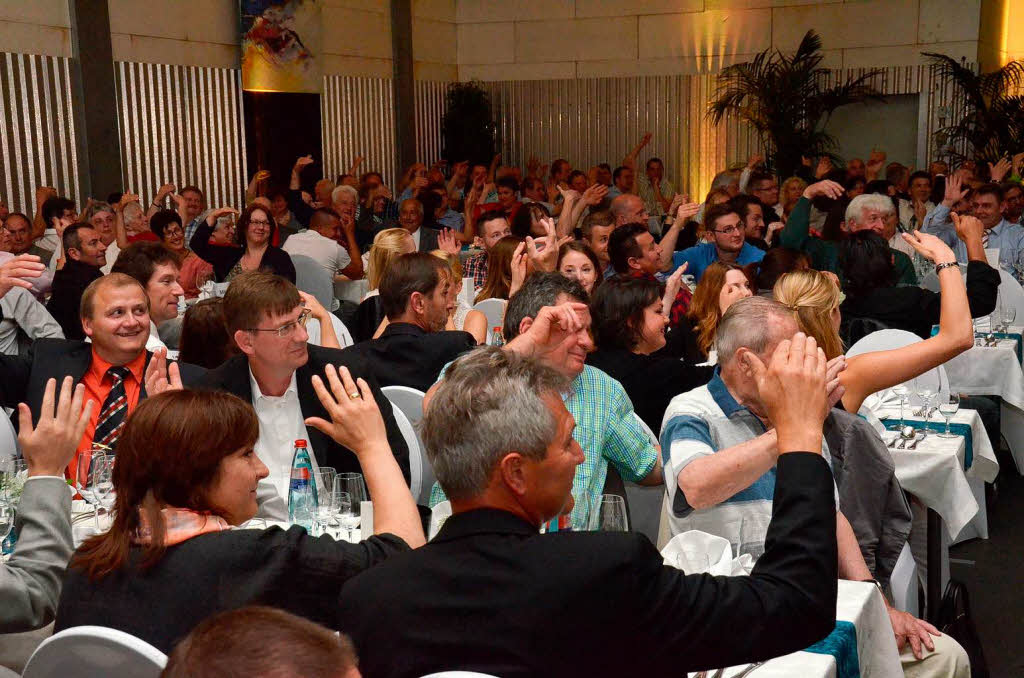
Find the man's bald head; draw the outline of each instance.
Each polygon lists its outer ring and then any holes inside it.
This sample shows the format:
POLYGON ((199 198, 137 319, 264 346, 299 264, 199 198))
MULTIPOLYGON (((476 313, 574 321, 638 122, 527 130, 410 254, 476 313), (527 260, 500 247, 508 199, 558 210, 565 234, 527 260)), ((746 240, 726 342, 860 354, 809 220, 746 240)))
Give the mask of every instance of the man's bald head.
POLYGON ((318 232, 324 236, 333 239, 337 230, 340 226, 340 218, 337 212, 330 208, 320 208, 315 210, 310 219, 309 228, 318 232))

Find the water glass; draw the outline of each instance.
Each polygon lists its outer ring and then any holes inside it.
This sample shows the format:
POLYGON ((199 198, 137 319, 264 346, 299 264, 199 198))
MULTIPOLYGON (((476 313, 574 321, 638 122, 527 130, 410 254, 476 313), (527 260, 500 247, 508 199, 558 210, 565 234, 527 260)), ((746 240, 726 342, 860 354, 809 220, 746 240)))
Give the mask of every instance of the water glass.
POLYGON ((8 458, 0 460, 0 500, 6 501, 13 508, 17 507, 27 476, 27 464, 23 458, 8 458))
POLYGON ((116 495, 114 491, 113 478, 114 467, 116 456, 111 454, 106 454, 94 459, 92 465, 92 487, 98 510, 102 507, 108 515, 113 507, 116 495))
POLYGON ((74 481, 75 488, 80 496, 89 504, 94 507, 94 513, 95 527, 98 533, 99 527, 98 513, 100 505, 95 486, 96 476, 93 469, 102 465, 107 455, 97 452, 91 453, 83 453, 78 456, 77 466, 74 481))
POLYGON ((7 538, 13 528, 16 513, 15 508, 6 498, 0 498, 0 542, 7 538))
POLYGON ((604 494, 592 509, 590 517, 589 526, 591 531, 618 531, 623 532, 628 531, 628 522, 624 498, 618 495, 604 494))
POLYGON ((1002 324, 1004 333, 1008 331, 1011 325, 1015 321, 1016 315, 1016 310, 1014 307, 1004 306, 1001 313, 1002 324))
POLYGON ((932 402, 937 392, 938 383, 938 379, 932 379, 932 373, 927 373, 920 376, 914 380, 915 392, 918 397, 922 402, 922 408, 921 413, 926 420, 928 417, 932 402))
POLYGON ((351 531, 360 528, 361 510, 361 502, 368 500, 368 495, 362 474, 347 472, 337 474, 335 481, 336 490, 348 495, 350 505, 347 511, 340 508, 338 514, 340 524, 346 533, 346 541, 353 541, 351 531))
POLYGON ((945 431, 938 437, 947 438, 952 438, 957 437, 950 431, 950 419, 957 413, 960 403, 960 398, 958 393, 950 393, 940 397, 938 410, 944 417, 946 421, 945 431))
POLYGON ((902 430, 905 426, 905 406, 908 400, 910 389, 908 385, 904 383, 892 387, 892 392, 898 397, 900 404, 900 429, 902 430))

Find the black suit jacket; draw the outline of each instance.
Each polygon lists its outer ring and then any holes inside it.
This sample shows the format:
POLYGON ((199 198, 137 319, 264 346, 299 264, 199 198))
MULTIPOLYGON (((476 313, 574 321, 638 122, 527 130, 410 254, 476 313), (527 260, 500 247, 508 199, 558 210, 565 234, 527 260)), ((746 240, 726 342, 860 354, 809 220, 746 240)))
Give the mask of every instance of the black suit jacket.
POLYGON ((370 368, 380 386, 403 385, 426 392, 437 380, 439 374, 446 364, 478 345, 471 334, 461 331, 428 332, 410 323, 389 323, 380 337, 344 349, 342 353, 360 357, 370 368))
POLYGON ((838 573, 832 474, 821 455, 793 453, 780 456, 772 519, 764 553, 749 577, 689 576, 667 565, 649 539, 638 533, 566 532, 538 535, 536 527, 509 513, 485 508, 451 516, 434 539, 420 549, 388 560, 347 582, 340 597, 339 624, 359 648, 360 670, 370 677, 416 677, 443 670, 467 670, 503 676, 681 676, 687 671, 756 661, 800 650, 827 635, 834 628, 838 573))
MULTIPOLYGON (((299 401, 303 417, 320 417, 330 421, 330 416, 319 400, 313 388, 311 379, 314 374, 319 375, 326 381, 324 369, 327 364, 349 367, 353 380, 361 376, 370 385, 386 426, 389 445, 407 481, 410 479, 409 455, 407 444, 393 416, 391 404, 381 392, 378 384, 362 358, 336 349, 308 345, 308 361, 296 371, 296 381, 299 401)), ((199 386, 207 388, 229 392, 250 403, 253 397, 247 358, 242 355, 233 357, 214 370, 209 371, 199 386)), ((362 472, 358 459, 353 452, 313 427, 307 427, 310 445, 319 465, 333 467, 339 472, 362 472)))
POLYGON ((303 528, 294 526, 285 531, 277 527, 264 530, 244 529, 203 534, 169 547, 152 568, 141 571, 136 568, 142 556, 142 547, 131 547, 128 567, 93 582, 79 569, 67 569, 54 627, 61 629, 83 625, 100 625, 131 633, 167 653, 200 622, 217 613, 250 605, 267 605, 280 608, 332 628, 336 627, 336 603, 341 586, 352 576, 394 554, 409 550, 404 541, 391 534, 378 535, 356 544, 308 536, 303 528))
POLYGON ((421 226, 419 230, 420 235, 420 239, 418 251, 428 253, 434 250, 438 249, 438 238, 439 230, 426 226, 421 226))
POLYGON ((52 285, 52 294, 46 308, 62 328, 65 338, 75 340, 85 339, 80 316, 80 304, 83 291, 93 281, 103 276, 99 268, 68 258, 64 267, 55 273, 52 285))
MULTIPOLYGON (((0 403, 5 407, 16 408, 19 402, 25 402, 30 408, 34 421, 38 421, 47 380, 54 377, 59 385, 64 376, 71 376, 76 384, 80 382, 89 368, 92 360, 92 345, 88 342, 45 338, 34 341, 25 357, 0 354, 0 403)), ((198 383, 206 372, 204 368, 185 363, 178 364, 184 386, 193 386, 198 383)), ((144 382, 140 392, 140 399, 147 397, 144 382)), ((147 351, 146 367, 153 354, 147 351)))

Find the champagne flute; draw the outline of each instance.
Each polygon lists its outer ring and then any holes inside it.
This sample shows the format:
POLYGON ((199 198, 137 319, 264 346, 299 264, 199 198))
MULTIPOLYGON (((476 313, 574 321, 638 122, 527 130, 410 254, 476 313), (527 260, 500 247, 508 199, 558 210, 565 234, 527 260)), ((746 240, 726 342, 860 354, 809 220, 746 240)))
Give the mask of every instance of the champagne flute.
POLYGON ((362 475, 358 473, 345 472, 336 474, 335 485, 340 491, 349 495, 350 506, 347 511, 339 508, 339 522, 346 532, 346 541, 352 541, 352 530, 360 527, 361 515, 361 503, 366 500, 368 495, 362 475))
POLYGON ((595 531, 628 531, 628 522, 624 498, 618 495, 603 494, 591 513, 590 521, 590 530, 595 531))
POLYGON ((945 418, 946 422, 945 431, 938 437, 947 438, 952 438, 957 437, 950 431, 950 419, 957 413, 960 403, 960 395, 952 392, 941 398, 938 407, 939 411, 945 418))
POLYGON ((95 531, 99 532, 98 512, 99 508, 93 485, 94 479, 92 470, 94 465, 103 454, 99 452, 93 451, 80 454, 78 457, 74 482, 74 486, 78 493, 86 502, 94 507, 95 531))

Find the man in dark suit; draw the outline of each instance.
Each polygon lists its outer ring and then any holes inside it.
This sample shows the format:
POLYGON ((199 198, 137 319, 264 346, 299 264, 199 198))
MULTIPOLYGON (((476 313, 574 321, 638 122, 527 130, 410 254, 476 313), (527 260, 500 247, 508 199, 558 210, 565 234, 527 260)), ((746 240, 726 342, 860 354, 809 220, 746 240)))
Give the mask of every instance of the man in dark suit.
POLYGON ((777 428, 780 449, 775 504, 766 550, 749 577, 690 575, 666 565, 655 547, 640 533, 566 532, 538 535, 540 525, 570 509, 574 469, 585 457, 572 436, 575 422, 562 401, 567 377, 529 356, 543 356, 578 332, 582 303, 543 308, 513 351, 483 347, 455 361, 433 393, 422 424, 425 448, 454 512, 434 539, 418 551, 397 556, 349 580, 340 597, 339 624, 359 648, 361 670, 372 676, 415 676, 456 669, 506 676, 685 675, 686 671, 757 661, 803 649, 834 629, 837 586, 837 553, 832 475, 821 453, 822 423, 826 413, 824 355, 801 334, 780 346, 767 367, 757 358, 750 363, 777 428))
POLYGON ((284 278, 266 272, 255 271, 241 274, 233 280, 224 297, 225 324, 241 353, 207 374, 201 386, 232 393, 253 405, 260 422, 260 434, 255 450, 270 470, 270 476, 259 484, 260 515, 274 519, 285 519, 288 481, 295 440, 306 439, 316 466, 330 466, 339 472, 362 472, 355 454, 318 430, 304 424, 311 417, 329 418, 310 381, 313 375, 323 376, 325 365, 347 366, 355 379, 361 377, 368 382, 383 416, 391 449, 407 481, 410 475, 408 447, 394 418, 391 406, 362 358, 339 350, 309 345, 305 324, 310 312, 303 307, 297 288, 284 278))
POLYGON ((88 223, 79 223, 67 227, 62 236, 63 251, 66 255, 65 265, 54 274, 51 297, 47 305, 47 309, 61 327, 66 338, 80 340, 85 338, 79 314, 80 301, 87 286, 102 275, 101 269, 106 263, 105 253, 106 247, 103 243, 98 232, 88 223))
POLYGON ((426 253, 438 249, 438 230, 433 228, 423 226, 424 216, 424 206, 418 199, 410 198, 400 202, 398 223, 399 227, 406 229, 412 236, 414 241, 417 245, 417 251, 426 253))
POLYGON ((379 285, 381 307, 389 323, 381 336, 345 349, 344 353, 361 357, 370 368, 381 386, 400 385, 425 391, 433 385, 443 367, 461 354, 477 346, 472 334, 460 331, 445 331, 447 320, 455 302, 450 270, 445 261, 427 253, 411 253, 399 257, 390 264, 379 285))
POLYGON ((125 418, 143 398, 173 388, 196 383, 205 371, 196 366, 172 363, 168 369, 164 350, 154 355, 145 349, 150 330, 147 294, 139 283, 128 275, 113 273, 91 283, 82 294, 80 324, 91 342, 50 339, 36 340, 25 357, 0 355, 0 405, 13 408, 21 401, 29 405, 34 421, 39 420, 47 379, 69 377, 85 386, 85 398, 95 402, 89 424, 79 444, 77 453, 68 470, 73 477, 78 455, 98 444, 113 448, 125 418))

